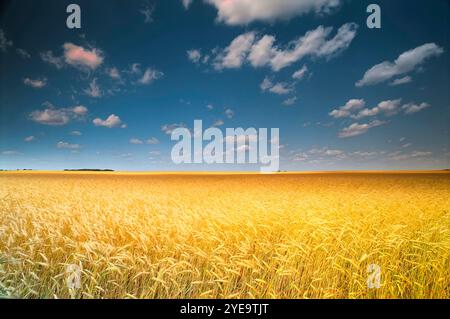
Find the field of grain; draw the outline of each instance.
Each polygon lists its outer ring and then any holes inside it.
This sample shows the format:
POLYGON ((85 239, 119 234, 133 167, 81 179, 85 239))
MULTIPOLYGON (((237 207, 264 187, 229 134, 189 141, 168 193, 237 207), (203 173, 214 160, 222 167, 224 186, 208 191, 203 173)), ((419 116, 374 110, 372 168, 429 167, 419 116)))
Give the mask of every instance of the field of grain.
POLYGON ((11 297, 30 298, 367 298, 450 298, 450 174, 442 173, 398 174, 392 173, 238 175, 234 174, 163 174, 2 172, 0 176, 0 294, 11 297), (68 268, 75 265, 81 270, 80 287, 67 285, 68 268), (367 286, 373 275, 367 268, 372 264, 379 266, 380 288, 367 286))

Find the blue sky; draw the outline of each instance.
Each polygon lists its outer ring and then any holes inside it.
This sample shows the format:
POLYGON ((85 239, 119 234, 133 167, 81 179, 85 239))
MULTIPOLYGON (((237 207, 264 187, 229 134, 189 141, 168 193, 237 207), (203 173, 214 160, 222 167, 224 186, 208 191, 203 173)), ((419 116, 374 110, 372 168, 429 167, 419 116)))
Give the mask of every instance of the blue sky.
POLYGON ((182 125, 192 128, 194 119, 203 119, 204 126, 231 127, 280 128, 280 170, 419 169, 441 169, 450 167, 449 123, 450 105, 449 81, 450 9, 448 1, 377 1, 382 11, 382 29, 369 29, 366 25, 368 1, 334 0, 307 0, 251 1, 241 0, 103 1, 20 0, 3 2, 0 8, 0 169, 30 168, 36 169, 95 168, 138 171, 175 170, 258 170, 253 165, 174 165, 169 154, 173 145, 169 135, 171 128, 182 125), (82 29, 66 28, 66 5, 77 2, 81 8, 82 29))

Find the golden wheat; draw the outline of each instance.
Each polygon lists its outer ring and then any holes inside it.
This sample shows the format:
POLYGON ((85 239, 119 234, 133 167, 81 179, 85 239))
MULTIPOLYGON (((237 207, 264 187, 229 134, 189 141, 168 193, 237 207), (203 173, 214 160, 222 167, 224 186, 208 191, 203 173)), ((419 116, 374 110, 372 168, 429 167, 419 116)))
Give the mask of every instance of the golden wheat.
POLYGON ((247 174, 130 174, 108 173, 18 173, 6 172, 0 174, 0 294, 28 298, 352 298, 450 298, 450 174, 368 174, 281 174, 269 175, 247 174), (66 267, 74 264, 82 268, 80 289, 68 289, 66 267), (379 265, 381 272, 380 289, 369 289, 367 267, 371 264, 379 265))

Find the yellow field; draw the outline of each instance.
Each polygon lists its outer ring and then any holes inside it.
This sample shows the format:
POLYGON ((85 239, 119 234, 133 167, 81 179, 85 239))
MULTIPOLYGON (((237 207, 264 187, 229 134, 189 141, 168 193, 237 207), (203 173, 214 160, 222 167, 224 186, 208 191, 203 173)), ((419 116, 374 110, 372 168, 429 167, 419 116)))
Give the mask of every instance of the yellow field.
POLYGON ((0 173, 0 294, 28 298, 350 298, 450 298, 450 173, 398 174, 393 173, 240 175, 236 174, 166 174, 68 173, 6 173, 0 173), (80 289, 68 289, 66 268, 72 264, 82 267, 80 289), (369 288, 367 282, 370 275, 367 271, 370 264, 379 265, 381 273, 380 288, 369 288))

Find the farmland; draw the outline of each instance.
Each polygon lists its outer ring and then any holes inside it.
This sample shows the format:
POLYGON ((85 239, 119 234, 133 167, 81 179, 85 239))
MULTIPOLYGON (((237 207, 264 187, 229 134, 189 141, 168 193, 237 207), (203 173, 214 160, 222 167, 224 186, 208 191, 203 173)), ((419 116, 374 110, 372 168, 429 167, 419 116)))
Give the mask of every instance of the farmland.
POLYGON ((217 174, 185 173, 181 174, 57 172, 0 172, 0 295, 25 298, 444 298, 450 298, 450 173, 439 172, 401 173, 391 172, 380 173, 250 174, 217 174), (67 284, 67 269, 71 264, 81 268, 80 287, 69 288, 67 284), (378 265, 380 270, 379 288, 368 287, 368 265, 378 265))

